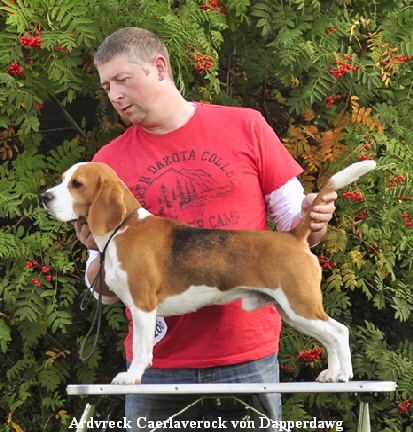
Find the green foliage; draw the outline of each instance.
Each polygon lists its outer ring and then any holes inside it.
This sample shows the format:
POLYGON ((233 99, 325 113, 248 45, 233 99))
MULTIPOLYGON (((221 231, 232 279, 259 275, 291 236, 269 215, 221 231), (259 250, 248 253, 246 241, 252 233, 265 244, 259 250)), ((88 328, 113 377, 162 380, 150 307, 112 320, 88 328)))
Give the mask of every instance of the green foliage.
MULTIPOLYGON (((222 10, 202 0, 118 1, 93 2, 89 0, 5 0, 0 7, 0 259, 0 376, 0 430, 33 432, 67 430, 68 421, 83 410, 81 399, 67 399, 64 387, 70 383, 108 382, 123 367, 122 342, 126 327, 122 305, 105 307, 103 330, 96 353, 86 362, 79 361, 78 349, 91 324, 93 310, 81 314, 78 300, 84 290, 83 265, 87 254, 70 229, 49 218, 39 206, 39 194, 58 180, 62 172, 78 160, 88 160, 98 148, 123 131, 124 127, 106 108, 93 65, 93 52, 104 37, 121 26, 140 25, 161 35, 170 50, 177 86, 188 99, 232 105, 248 106, 260 110, 305 170, 302 181, 307 191, 317 190, 329 174, 359 159, 375 158, 379 168, 339 193, 336 216, 324 241, 315 250, 323 270, 323 292, 327 312, 350 327, 355 379, 397 380, 398 393, 377 398, 370 408, 375 431, 408 431, 412 420, 411 411, 399 412, 399 406, 413 397, 412 291, 413 207, 413 121, 412 117, 413 55, 413 3, 408 0, 335 0, 220 0, 222 10), (77 136, 50 139, 45 130, 43 113, 47 106, 58 107, 55 116, 67 122, 77 136), (81 100, 95 101, 99 109, 99 124, 72 118, 68 110, 81 100), (196 58, 202 54, 213 58, 211 67, 199 72, 196 58), (38 45, 24 45, 29 40, 38 45)), ((357 400, 350 395, 300 394, 284 399, 284 419, 307 420, 313 417, 344 421, 345 431, 357 430, 357 400)), ((299 353, 317 348, 317 342, 285 327, 281 341, 282 380, 314 380, 327 361, 325 351, 319 359, 306 364, 297 358, 299 353)), ((96 411, 108 412, 111 401, 103 401, 96 411)))

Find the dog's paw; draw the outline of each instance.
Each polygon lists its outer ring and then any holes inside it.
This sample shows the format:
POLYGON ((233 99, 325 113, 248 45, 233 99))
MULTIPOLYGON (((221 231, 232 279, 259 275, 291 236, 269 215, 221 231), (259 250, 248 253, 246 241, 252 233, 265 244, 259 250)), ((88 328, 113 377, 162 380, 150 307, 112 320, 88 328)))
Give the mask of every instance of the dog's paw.
POLYGON ((112 384, 118 385, 139 384, 141 383, 141 377, 138 377, 134 374, 132 374, 128 372, 121 372, 112 380, 112 384))
POLYGON ((323 371, 322 371, 316 380, 317 381, 323 383, 332 382, 330 383, 342 382, 346 383, 350 381, 353 376, 352 372, 346 372, 342 370, 334 370, 332 371, 328 369, 327 369, 323 371))

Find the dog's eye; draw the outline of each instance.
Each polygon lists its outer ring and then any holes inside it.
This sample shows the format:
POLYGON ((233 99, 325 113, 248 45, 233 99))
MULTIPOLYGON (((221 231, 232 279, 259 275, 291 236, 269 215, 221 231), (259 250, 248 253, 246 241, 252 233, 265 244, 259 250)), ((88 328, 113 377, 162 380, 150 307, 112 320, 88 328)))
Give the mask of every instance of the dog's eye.
POLYGON ((74 189, 78 189, 82 187, 83 186, 82 183, 81 183, 77 180, 73 180, 71 183, 72 188, 74 189))

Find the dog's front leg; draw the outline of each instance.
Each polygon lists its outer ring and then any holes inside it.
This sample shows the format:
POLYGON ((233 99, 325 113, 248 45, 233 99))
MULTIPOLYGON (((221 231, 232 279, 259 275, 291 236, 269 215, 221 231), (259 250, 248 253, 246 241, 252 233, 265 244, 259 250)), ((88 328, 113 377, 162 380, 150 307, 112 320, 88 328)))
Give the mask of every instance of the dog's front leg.
POLYGON ((121 372, 113 379, 112 384, 140 384, 142 376, 146 369, 151 366, 152 360, 152 354, 156 323, 156 309, 150 312, 144 312, 135 306, 131 306, 130 309, 132 314, 133 330, 133 360, 127 372, 121 372))

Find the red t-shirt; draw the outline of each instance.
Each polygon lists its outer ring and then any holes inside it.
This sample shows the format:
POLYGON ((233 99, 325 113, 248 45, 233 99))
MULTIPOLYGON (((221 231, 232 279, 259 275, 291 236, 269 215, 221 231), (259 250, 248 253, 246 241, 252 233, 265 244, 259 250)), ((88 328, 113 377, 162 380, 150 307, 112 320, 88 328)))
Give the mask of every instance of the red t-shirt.
MULTIPOLYGON (((124 134, 102 148, 93 160, 106 163, 115 170, 144 208, 155 215, 179 220, 203 228, 268 230, 264 196, 274 191, 303 171, 289 154, 259 112, 251 109, 216 106, 196 103, 196 112, 186 125, 170 133, 162 135, 150 134, 136 126, 129 127, 124 134)), ((154 347, 153 368, 200 368, 231 364, 263 358, 278 350, 281 319, 274 306, 269 306, 250 312, 243 312, 240 300, 227 305, 206 307, 196 312, 180 316, 165 317, 166 329, 161 339, 154 347)), ((125 342, 127 361, 132 361, 132 324, 125 342)))

